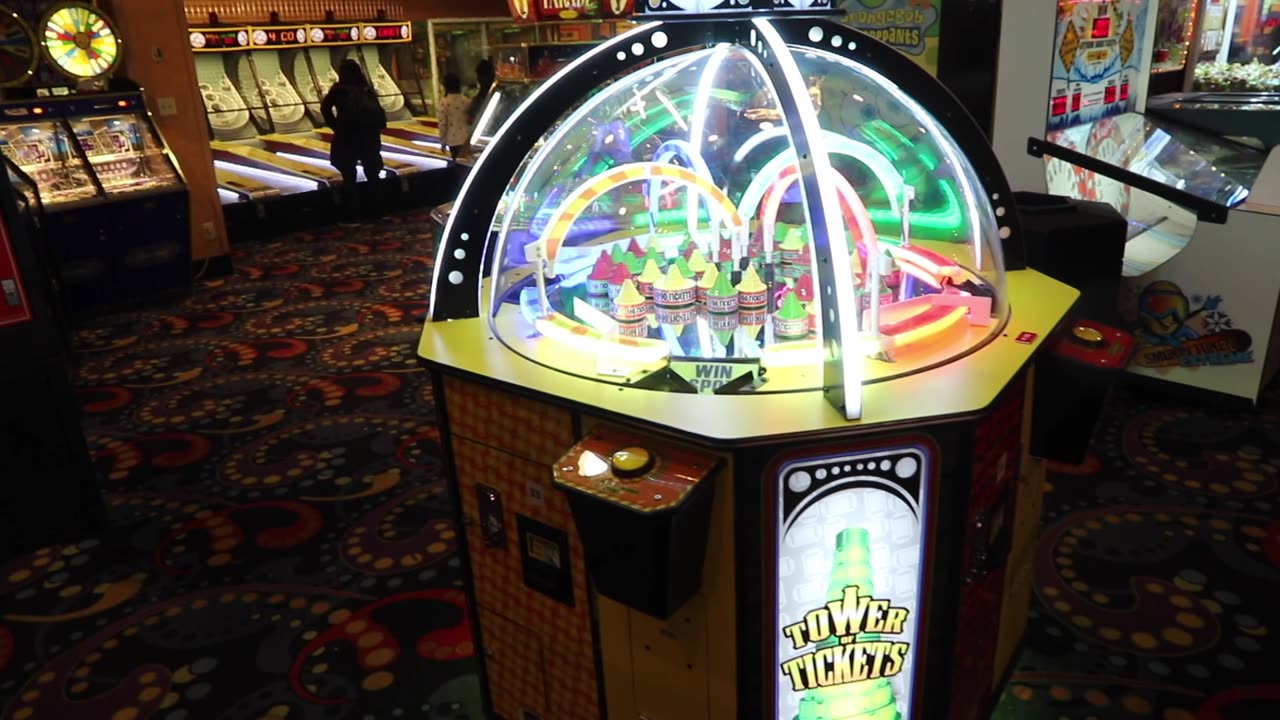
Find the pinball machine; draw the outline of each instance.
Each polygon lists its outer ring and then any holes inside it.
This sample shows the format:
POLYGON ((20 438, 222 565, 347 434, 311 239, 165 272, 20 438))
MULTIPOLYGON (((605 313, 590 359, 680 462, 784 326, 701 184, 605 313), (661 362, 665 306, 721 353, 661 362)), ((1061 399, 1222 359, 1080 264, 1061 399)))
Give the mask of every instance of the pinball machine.
POLYGON ((111 93, 84 89, 85 84, 99 84, 117 67, 119 41, 109 19, 90 6, 72 3, 54 6, 44 15, 44 40, 39 44, 47 61, 77 87, 59 86, 35 88, 31 98, 0 101, 0 151, 36 183, 24 202, 42 209, 47 236, 47 253, 61 280, 62 305, 70 314, 85 315, 183 293, 190 289, 190 240, 188 195, 181 171, 153 122, 141 92, 111 93))
POLYGON ((637 27, 590 50, 540 86, 507 118, 465 183, 440 240, 419 357, 435 378, 435 406, 466 534, 463 544, 492 718, 586 720, 602 717, 693 718, 984 718, 1018 647, 1026 620, 1043 469, 1026 451, 1033 408, 1034 360, 1078 297, 1076 290, 1027 268, 1013 195, 982 131, 929 74, 894 49, 837 22, 827 2, 663 2, 647 4, 637 27), (825 78, 825 102, 815 103, 806 78, 825 78))

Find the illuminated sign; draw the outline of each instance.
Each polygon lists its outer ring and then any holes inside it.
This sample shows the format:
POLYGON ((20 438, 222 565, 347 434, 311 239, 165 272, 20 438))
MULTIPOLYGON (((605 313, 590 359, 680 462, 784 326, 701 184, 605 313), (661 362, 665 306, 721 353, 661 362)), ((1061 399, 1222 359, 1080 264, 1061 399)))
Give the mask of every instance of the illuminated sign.
POLYGON ((366 23, 361 25, 361 37, 364 42, 377 43, 398 43, 411 41, 412 37, 410 25, 405 22, 396 22, 394 23, 366 23))
POLYGON ((648 14, 713 14, 731 12, 738 13, 765 10, 770 12, 831 10, 833 6, 832 0, 638 0, 637 4, 640 12, 648 14))
POLYGON ((309 45, 343 45, 361 42, 361 35, 359 26, 353 25, 313 25, 309 27, 309 45))
POLYGON ((214 52, 244 49, 250 44, 250 35, 247 28, 192 28, 189 34, 189 40, 192 50, 198 52, 214 52))
POLYGON ((302 26, 286 27, 274 27, 266 27, 250 28, 250 35, 253 47, 273 47, 277 48, 298 46, 306 44, 308 39, 307 28, 302 26))
MULTIPOLYGON (((523 22, 616 18, 629 16, 636 11, 636 0, 508 0, 508 6, 514 21, 523 22)), ((643 3, 649 0, 639 0, 643 3)))
POLYGON ((1109 37, 1111 32, 1111 17, 1098 17, 1093 20, 1091 30, 1091 39, 1104 39, 1109 37))

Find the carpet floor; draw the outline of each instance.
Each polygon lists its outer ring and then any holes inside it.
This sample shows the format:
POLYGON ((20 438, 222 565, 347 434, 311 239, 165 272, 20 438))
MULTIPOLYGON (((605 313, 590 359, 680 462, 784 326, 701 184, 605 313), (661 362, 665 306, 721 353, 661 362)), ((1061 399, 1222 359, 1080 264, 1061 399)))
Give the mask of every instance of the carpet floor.
MULTIPOLYGON (((431 387, 413 356, 431 265, 426 216, 401 215, 376 228, 316 231, 239 249, 234 276, 201 283, 192 297, 166 308, 108 316, 76 330, 76 380, 84 423, 111 512, 111 536, 41 549, 0 566, 0 695, 3 720, 232 720, 429 718, 433 720, 482 720, 481 688, 437 433, 431 387)), ((1280 396, 1271 392, 1259 410, 1233 413, 1199 408, 1125 390, 1112 401, 1088 463, 1051 472, 1025 653, 996 710, 998 719, 1258 720, 1280 717, 1279 608, 1270 594, 1280 588, 1280 396)))

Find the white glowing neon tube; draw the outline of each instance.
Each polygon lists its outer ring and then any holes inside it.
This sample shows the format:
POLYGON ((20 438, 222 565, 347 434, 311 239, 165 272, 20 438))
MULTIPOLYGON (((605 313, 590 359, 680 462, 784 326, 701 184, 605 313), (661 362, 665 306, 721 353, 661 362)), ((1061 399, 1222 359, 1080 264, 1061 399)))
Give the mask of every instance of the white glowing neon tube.
MULTIPOLYGON (((809 51, 850 68, 879 84, 896 100, 906 107, 921 124, 921 129, 927 134, 933 134, 937 139, 936 144, 952 168, 966 168, 966 161, 958 155, 957 146, 948 137, 932 116, 888 78, 871 68, 818 48, 811 48, 809 51)), ((958 171, 953 174, 961 190, 962 199, 966 206, 967 217, 980 217, 975 200, 982 195, 969 180, 968 173, 958 171)), ((971 229, 972 254, 976 270, 981 271, 983 262, 981 229, 977 223, 973 223, 971 229)), ((997 263, 1001 256, 995 255, 997 263)), ((1002 198, 999 200, 1008 201, 1012 199, 1002 198)))
POLYGON ((492 140, 492 136, 483 136, 481 133, 482 129, 487 127, 502 95, 500 91, 495 90, 492 94, 475 126, 470 142, 473 145, 479 145, 481 140, 487 142, 492 140))
MULTIPOLYGON (((825 140, 802 75, 789 49, 769 19, 757 18, 752 21, 786 81, 788 91, 792 95, 803 132, 811 144, 809 153, 814 172, 818 178, 829 178, 835 174, 825 147, 825 140)), ((860 419, 862 411, 862 388, 864 356, 852 347, 845 347, 840 358, 844 393, 844 413, 847 420, 860 419)), ((851 262, 845 242, 828 242, 832 258, 835 287, 819 290, 824 297, 833 292, 839 309, 846 311, 858 307, 851 276, 851 262)), ((811 208, 814 200, 820 201, 826 228, 841 228, 836 191, 830 183, 817 182, 819 198, 808 198, 811 208)), ((846 345, 855 342, 858 336, 857 319, 846 312, 840 313, 841 339, 846 345)))
MULTIPOLYGON (((569 63, 558 73, 536 88, 507 119, 494 137, 506 131, 526 109, 557 84, 557 80, 573 69, 596 58, 603 53, 615 52, 617 48, 630 42, 633 37, 661 26, 660 21, 637 26, 598 45, 569 63)), ((437 293, 435 289, 441 286, 443 269, 446 265, 445 256, 449 244, 443 241, 438 243, 436 263, 433 269, 432 286, 427 317, 434 316, 437 293)), ((479 176, 494 145, 490 144, 485 147, 470 173, 465 178, 457 197, 459 202, 464 200, 475 178, 479 176)), ((452 237, 453 228, 458 216, 451 212, 442 236, 446 240, 452 237)), ((486 228, 484 241, 486 245, 490 234, 486 228)), ((498 282, 492 282, 491 286, 496 294, 498 282)), ((481 283, 477 282, 477 293, 481 292, 481 283)), ((504 236, 508 226, 504 224, 504 236)), ((513 213, 507 213, 508 218, 513 213)))
MULTIPOLYGON (((724 60, 727 56, 730 46, 723 43, 714 48, 700 77, 694 99, 690 127, 690 143, 692 156, 701 157, 707 118, 711 103, 711 96, 716 76, 724 60)), ((687 199, 686 212, 689 235, 696 234, 698 227, 698 214, 700 206, 700 198, 690 189, 687 199)), ((718 236, 720 218, 716 208, 709 203, 707 207, 710 225, 714 236, 718 236)))
POLYGON ((305 192, 319 189, 324 186, 321 182, 314 180, 306 180, 290 174, 265 170, 249 166, 236 164, 216 159, 214 163, 215 168, 222 169, 257 180, 269 186, 291 192, 305 192))
MULTIPOLYGON (((536 151, 526 168, 539 168, 550 152, 563 150, 564 136, 580 122, 604 103, 613 99, 625 89, 626 83, 613 83, 602 92, 595 95, 571 114, 565 121, 561 123, 536 151)), ((699 59, 701 54, 691 52, 689 57, 681 57, 672 61, 670 65, 646 87, 646 92, 664 82, 699 59)), ((509 196, 513 201, 524 196, 535 173, 525 172, 520 178, 509 196)), ((472 177, 476 176, 493 146, 488 145, 462 187, 458 198, 462 198, 468 188, 472 177)), ((516 213, 505 212, 498 237, 505 238, 510 232, 516 213)), ((626 38, 646 27, 655 27, 651 24, 628 31, 617 38, 626 38)), ((491 283, 491 303, 495 302, 498 290, 498 283, 491 283)), ((530 101, 526 100, 512 117, 521 113, 530 101)), ((546 88, 545 84, 535 90, 530 99, 546 88)), ((495 262, 500 262, 501 253, 494 253, 495 262)), ((614 43, 604 43, 601 48, 611 47, 614 43)), ((582 57, 592 56, 597 52, 593 50, 582 57)), ((437 278, 441 267, 438 262, 436 268, 437 278)), ((439 253, 443 253, 445 244, 441 243, 439 253)), ((547 84, 554 81, 559 76, 554 76, 547 84)), ((450 227, 446 226, 446 238, 450 227)), ((497 268, 493 276, 497 277, 497 268)), ((438 255, 437 261, 443 258, 438 255)))

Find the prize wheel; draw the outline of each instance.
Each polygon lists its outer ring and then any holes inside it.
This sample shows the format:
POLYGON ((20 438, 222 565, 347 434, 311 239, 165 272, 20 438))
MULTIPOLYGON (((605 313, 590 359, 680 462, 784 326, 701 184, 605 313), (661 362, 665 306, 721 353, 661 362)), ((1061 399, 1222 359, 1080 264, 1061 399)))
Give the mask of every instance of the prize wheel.
POLYGON ((31 77, 35 70, 38 60, 35 37, 31 29, 21 17, 8 7, 0 6, 0 87, 7 87, 21 84, 31 77))
POLYGON ((74 79, 87 79, 100 77, 108 74, 116 67, 120 59, 120 41, 111 22, 93 6, 80 3, 63 3, 53 6, 43 18, 43 47, 48 60, 62 73, 74 79))

